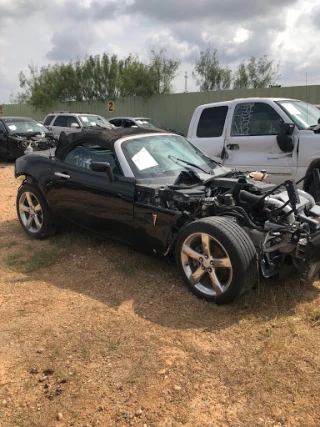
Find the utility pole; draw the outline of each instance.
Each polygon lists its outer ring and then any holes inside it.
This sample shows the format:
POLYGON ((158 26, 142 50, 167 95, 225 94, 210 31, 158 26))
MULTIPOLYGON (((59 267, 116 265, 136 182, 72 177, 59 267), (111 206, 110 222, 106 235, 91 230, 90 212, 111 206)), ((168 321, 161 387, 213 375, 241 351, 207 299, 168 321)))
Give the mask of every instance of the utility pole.
POLYGON ((185 74, 185 78, 184 76, 185 80, 185 93, 189 92, 188 91, 187 85, 188 75, 186 70, 185 74))

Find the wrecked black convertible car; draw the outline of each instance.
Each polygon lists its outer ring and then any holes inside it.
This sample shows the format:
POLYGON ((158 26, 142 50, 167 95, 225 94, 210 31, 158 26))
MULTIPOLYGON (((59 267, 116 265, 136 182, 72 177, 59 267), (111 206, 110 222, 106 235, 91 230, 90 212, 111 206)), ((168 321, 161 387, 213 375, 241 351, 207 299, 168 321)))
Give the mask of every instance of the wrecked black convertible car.
POLYGON ((40 123, 30 118, 22 117, 0 117, 0 158, 7 160, 14 160, 28 152, 41 151, 56 147, 57 141, 57 137, 40 123))
POLYGON ((140 250, 166 257, 174 256, 179 269, 188 287, 198 296, 221 304, 231 302, 253 286, 257 280, 258 274, 268 277, 275 276, 289 259, 296 267, 301 280, 312 279, 320 267, 320 229, 319 225, 320 209, 310 195, 298 189, 293 181, 286 181, 282 188, 263 182, 258 182, 245 175, 226 168, 212 160, 181 136, 174 134, 137 129, 117 129, 73 134, 60 141, 54 157, 48 158, 39 155, 23 156, 16 161, 15 176, 26 176, 17 194, 17 212, 20 223, 29 235, 40 238, 50 235, 58 223, 71 222, 98 233, 127 243, 140 250))

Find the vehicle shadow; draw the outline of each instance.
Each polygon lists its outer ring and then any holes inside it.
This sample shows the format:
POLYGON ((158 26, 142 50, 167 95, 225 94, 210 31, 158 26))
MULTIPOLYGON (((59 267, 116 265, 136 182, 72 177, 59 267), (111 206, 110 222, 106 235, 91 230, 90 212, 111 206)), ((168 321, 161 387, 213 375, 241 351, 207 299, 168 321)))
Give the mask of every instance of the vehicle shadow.
MULTIPOLYGON (((73 291, 99 301, 114 310, 122 310, 124 306, 131 307, 135 314, 155 324, 174 329, 200 329, 208 331, 216 331, 226 328, 243 320, 255 318, 263 323, 274 318, 292 316, 297 306, 315 300, 319 294, 318 282, 302 286, 296 276, 289 277, 285 280, 274 279, 264 280, 247 294, 228 306, 218 306, 200 299, 193 295, 184 285, 175 264, 170 265, 163 260, 139 253, 119 243, 106 241, 93 237, 85 232, 65 231, 49 239, 41 241, 30 239, 22 230, 17 220, 0 222, 0 244, 6 238, 19 241, 19 253, 29 253, 21 265, 17 264, 13 268, 24 273, 19 282, 43 281, 59 288, 73 291), (31 245, 33 250, 45 258, 52 252, 58 253, 58 257, 52 265, 44 266, 34 271, 27 272, 31 245)), ((7 256, 14 255, 17 250, 13 245, 8 250, 9 255, 1 253, 1 264, 5 262, 7 256)))
POLYGON ((12 167, 12 166, 14 163, 14 161, 6 160, 4 160, 0 158, 0 168, 12 167))

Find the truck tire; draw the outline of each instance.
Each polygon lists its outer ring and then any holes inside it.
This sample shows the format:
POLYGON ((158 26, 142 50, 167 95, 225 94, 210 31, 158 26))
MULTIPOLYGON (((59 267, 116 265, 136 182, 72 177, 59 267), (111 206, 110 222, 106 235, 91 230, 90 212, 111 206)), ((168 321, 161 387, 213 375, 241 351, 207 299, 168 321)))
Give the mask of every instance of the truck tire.
POLYGON ((320 189, 317 189, 317 188, 313 179, 312 177, 310 183, 308 186, 308 190, 307 190, 313 197, 314 198, 317 205, 320 205, 320 189))

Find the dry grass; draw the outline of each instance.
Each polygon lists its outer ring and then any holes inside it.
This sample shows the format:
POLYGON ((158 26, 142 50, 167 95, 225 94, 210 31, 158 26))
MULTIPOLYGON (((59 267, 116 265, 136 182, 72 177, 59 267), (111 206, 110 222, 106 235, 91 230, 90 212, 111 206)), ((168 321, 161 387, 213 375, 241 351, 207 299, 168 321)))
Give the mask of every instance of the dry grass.
POLYGON ((264 281, 259 287, 228 307, 218 307, 200 300, 190 294, 183 285, 175 267, 135 252, 119 244, 100 240, 78 231, 65 232, 45 241, 29 240, 16 220, 14 202, 18 184, 12 177, 12 164, 0 169, 0 178, 3 183, 0 216, 0 426, 16 427, 87 426, 210 427, 285 426, 318 427, 320 423, 320 344, 319 340, 320 326, 319 282, 303 287, 295 279, 264 281))

